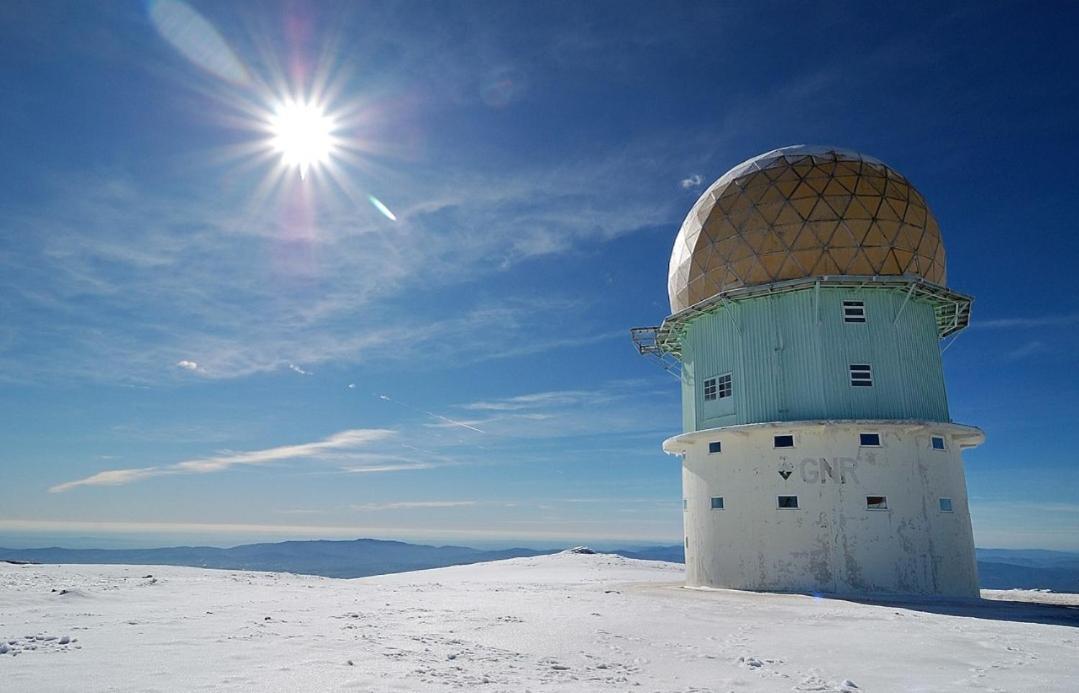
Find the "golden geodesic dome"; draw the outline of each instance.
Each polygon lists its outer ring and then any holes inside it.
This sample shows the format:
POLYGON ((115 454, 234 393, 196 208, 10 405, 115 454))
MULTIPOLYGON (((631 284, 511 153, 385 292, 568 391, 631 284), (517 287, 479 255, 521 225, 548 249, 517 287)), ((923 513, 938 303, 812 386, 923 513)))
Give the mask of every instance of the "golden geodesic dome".
POLYGON ((865 155, 830 147, 791 146, 775 150, 749 160, 727 172, 704 192, 686 217, 676 239, 669 266, 668 288, 672 312, 677 312, 726 290, 778 281, 821 276, 914 275, 943 286, 946 278, 945 254, 937 222, 920 193, 902 175, 879 161, 865 155))

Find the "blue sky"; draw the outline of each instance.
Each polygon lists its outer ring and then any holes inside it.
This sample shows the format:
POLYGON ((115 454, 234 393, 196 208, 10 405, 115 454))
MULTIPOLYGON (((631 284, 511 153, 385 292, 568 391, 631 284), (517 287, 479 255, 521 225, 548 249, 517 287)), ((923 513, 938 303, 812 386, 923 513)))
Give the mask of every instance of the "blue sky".
POLYGON ((743 159, 789 143, 830 144, 867 152, 901 170, 925 194, 942 225, 952 287, 976 297, 973 324, 944 354, 952 417, 985 428, 989 441, 966 456, 976 540, 979 546, 1079 549, 1079 468, 1071 435, 1079 409, 1079 300, 1074 289, 1078 79, 1072 44, 1076 10, 1014 3, 918 4, 849 3, 807 8, 798 3, 207 3, 160 0, 149 3, 6 2, 0 10, 0 129, 4 163, 0 184, 0 543, 151 544, 173 541, 225 544, 256 539, 368 536, 479 544, 678 542, 681 535, 679 463, 658 448, 680 425, 677 382, 633 351, 626 330, 666 316, 666 264, 679 223, 703 187, 743 159), (315 92, 338 121, 339 157, 302 180, 266 152, 265 116, 281 98, 315 92))

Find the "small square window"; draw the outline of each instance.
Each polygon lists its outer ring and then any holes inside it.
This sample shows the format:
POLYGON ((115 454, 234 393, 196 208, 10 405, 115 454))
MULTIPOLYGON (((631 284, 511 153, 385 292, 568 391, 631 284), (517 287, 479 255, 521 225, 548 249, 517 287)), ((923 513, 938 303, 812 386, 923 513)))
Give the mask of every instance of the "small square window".
POLYGON ((844 322, 849 323, 863 323, 867 322, 864 301, 855 301, 843 301, 843 314, 844 322))
POLYGON ((931 436, 931 445, 932 449, 937 450, 944 450, 946 449, 944 437, 940 436, 931 436))
POLYGON ((718 395, 719 399, 731 397, 733 393, 732 380, 732 374, 725 374, 718 377, 718 395))
POLYGON ((793 435, 776 435, 774 438, 774 448, 794 448, 794 439, 793 435))
POLYGON ((721 441, 712 441, 708 443, 708 447, 709 454, 721 453, 722 449, 721 441))
POLYGON ((709 378, 704 381, 704 400, 707 401, 716 400, 718 391, 717 382, 717 378, 709 378))
POLYGON ((885 496, 866 496, 866 504, 867 510, 888 510, 887 500, 885 496))
POLYGON ((711 509, 724 509, 724 497, 711 497, 711 509))
POLYGON ((859 433, 859 445, 863 447, 881 447, 880 433, 859 433))
POLYGON ((777 497, 777 507, 783 509, 796 509, 799 507, 798 502, 798 496, 788 496, 782 495, 777 497))
POLYGON ((872 370, 870 365, 866 364, 849 364, 850 385, 857 387, 867 387, 873 385, 872 376, 872 370))
POLYGON ((953 504, 951 498, 945 498, 943 497, 939 499, 939 507, 941 512, 953 512, 953 504))

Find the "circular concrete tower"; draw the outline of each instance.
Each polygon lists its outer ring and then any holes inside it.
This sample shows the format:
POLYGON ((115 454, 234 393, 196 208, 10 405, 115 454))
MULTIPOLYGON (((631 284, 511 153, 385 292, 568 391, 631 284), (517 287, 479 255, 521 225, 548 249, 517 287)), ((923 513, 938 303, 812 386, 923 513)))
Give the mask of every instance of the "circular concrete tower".
POLYGON ((682 457, 687 585, 795 592, 925 594, 970 597, 979 593, 961 450, 983 442, 981 430, 950 421, 942 370, 940 341, 968 325, 972 298, 946 289, 945 255, 937 222, 919 192, 900 174, 874 158, 836 148, 796 146, 774 150, 735 167, 707 189, 686 216, 671 255, 668 285, 672 314, 658 327, 633 330, 640 351, 681 362, 683 433, 664 442, 664 450, 682 457))

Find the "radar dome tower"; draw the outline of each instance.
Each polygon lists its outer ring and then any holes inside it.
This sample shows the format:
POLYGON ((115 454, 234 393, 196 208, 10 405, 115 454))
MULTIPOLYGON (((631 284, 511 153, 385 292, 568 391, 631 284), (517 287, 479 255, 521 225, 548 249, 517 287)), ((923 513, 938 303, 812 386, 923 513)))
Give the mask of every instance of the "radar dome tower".
POLYGON ((708 188, 691 209, 675 240, 667 282, 672 313, 659 327, 632 330, 640 351, 681 363, 683 433, 664 442, 664 450, 682 457, 687 585, 756 590, 978 596, 978 583, 961 451, 985 440, 981 430, 950 421, 938 342, 968 326, 972 298, 946 289, 945 255, 937 222, 919 192, 899 173, 869 156, 828 147, 795 146, 774 150, 735 167, 708 188))

